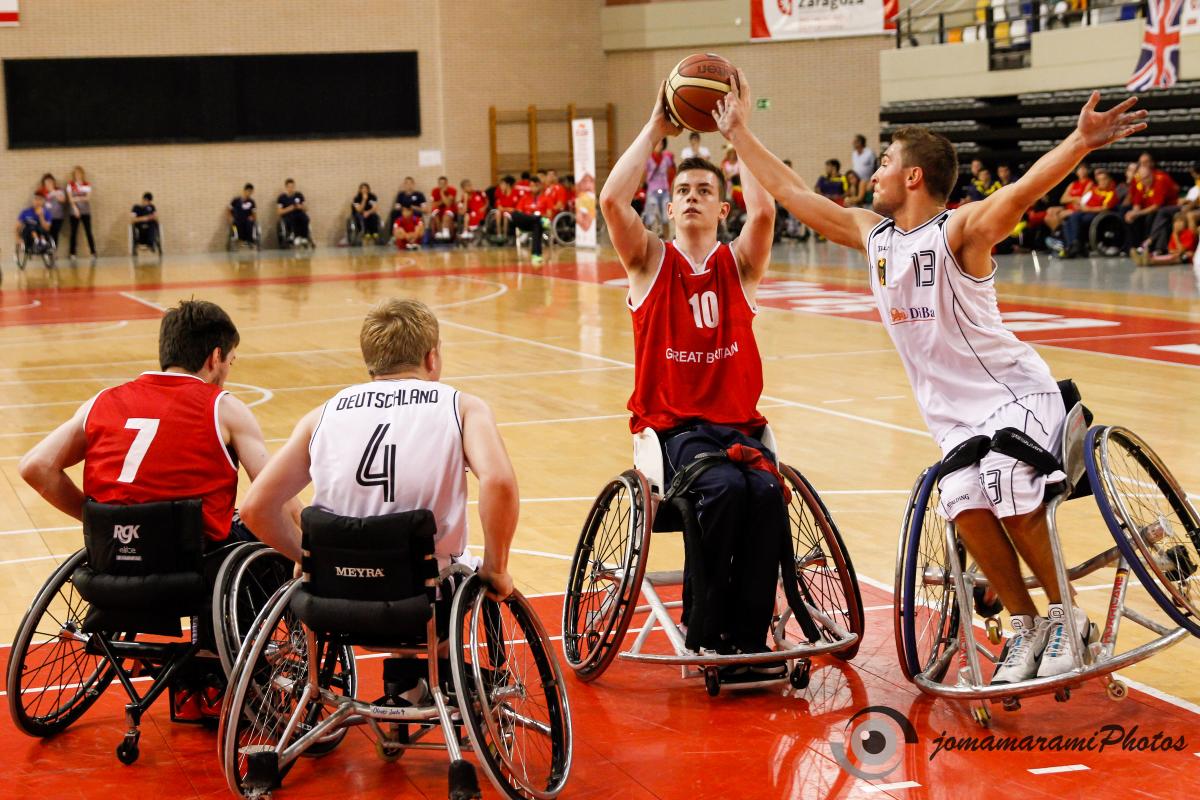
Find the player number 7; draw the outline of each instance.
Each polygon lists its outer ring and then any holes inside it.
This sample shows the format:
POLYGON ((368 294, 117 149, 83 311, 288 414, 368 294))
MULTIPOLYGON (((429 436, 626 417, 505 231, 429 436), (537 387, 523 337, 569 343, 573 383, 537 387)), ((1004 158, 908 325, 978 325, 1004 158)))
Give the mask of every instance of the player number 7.
POLYGON ((125 429, 136 429, 137 433, 125 457, 122 470, 117 480, 123 483, 132 483, 145 456, 157 432, 161 420, 149 418, 129 418, 125 424, 125 429))

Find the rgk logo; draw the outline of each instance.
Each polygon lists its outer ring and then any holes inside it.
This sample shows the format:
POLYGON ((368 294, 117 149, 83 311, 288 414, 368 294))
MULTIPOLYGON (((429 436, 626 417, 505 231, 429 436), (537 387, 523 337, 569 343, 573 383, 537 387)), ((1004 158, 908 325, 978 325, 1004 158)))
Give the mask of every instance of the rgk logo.
POLYGON ((363 578, 384 578, 384 570, 373 568, 343 567, 339 566, 335 568, 335 573, 337 577, 363 578))
POLYGON ((113 538, 117 539, 123 544, 128 544, 134 539, 139 537, 138 530, 140 525, 119 525, 114 525, 113 538))

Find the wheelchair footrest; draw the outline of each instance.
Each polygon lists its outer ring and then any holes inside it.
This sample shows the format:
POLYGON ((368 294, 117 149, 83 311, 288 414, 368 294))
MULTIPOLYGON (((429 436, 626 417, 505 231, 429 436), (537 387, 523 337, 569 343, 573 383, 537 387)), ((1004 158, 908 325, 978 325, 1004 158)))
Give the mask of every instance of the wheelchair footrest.
POLYGON ((482 797, 475 767, 469 762, 462 759, 451 762, 449 769, 449 800, 475 800, 482 797))

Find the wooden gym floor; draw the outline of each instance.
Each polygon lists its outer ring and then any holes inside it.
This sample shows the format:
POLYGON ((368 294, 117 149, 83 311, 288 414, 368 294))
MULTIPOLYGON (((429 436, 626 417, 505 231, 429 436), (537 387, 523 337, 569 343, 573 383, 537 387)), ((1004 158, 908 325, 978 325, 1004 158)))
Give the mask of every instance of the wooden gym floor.
MULTIPOLYGON (((1200 680, 1194 670, 1200 643, 1192 639, 1121 674, 1136 688, 1124 704, 1110 703, 1098 683, 1085 686, 1064 706, 1042 697, 992 722, 997 734, 1084 735, 1110 724, 1185 738, 1186 748, 1168 753, 969 753, 938 751, 937 736, 980 734, 960 705, 923 698, 896 670, 891 589, 898 529, 907 493, 918 472, 939 456, 919 417, 900 364, 871 304, 863 266, 835 246, 779 246, 756 327, 767 379, 761 406, 777 433, 782 458, 809 477, 830 507, 854 557, 867 609, 867 640, 853 663, 819 659, 808 691, 725 692, 716 700, 672 669, 617 662, 595 685, 569 680, 578 746, 569 797, 943 797, 997 785, 1034 797, 1117 793, 1161 797, 1192 795, 1200 785, 1200 680), (869 705, 890 705, 913 720, 918 737, 886 778, 865 782, 838 769, 829 742, 845 740, 851 715, 869 705)), ((9 642, 29 600, 53 568, 82 543, 78 524, 55 511, 21 481, 16 468, 20 455, 95 392, 155 367, 159 310, 191 295, 219 303, 231 313, 244 339, 228 386, 253 406, 271 446, 277 448, 300 417, 343 386, 364 379, 356 335, 364 310, 383 296, 417 296, 434 306, 442 322, 446 381, 486 399, 495 411, 517 470, 523 505, 512 569, 520 589, 533 596, 555 634, 566 572, 583 519, 601 485, 632 463, 625 405, 631 386, 632 341, 620 268, 610 251, 555 250, 539 269, 507 250, 437 250, 401 255, 324 249, 311 256, 271 253, 169 258, 162 264, 114 259, 49 273, 35 265, 20 276, 6 263, 0 309, 0 642, 9 642)), ((1005 261, 998 284, 1008 324, 1036 346, 1058 377, 1074 377, 1099 422, 1123 424, 1142 435, 1193 493, 1200 488, 1200 301, 1191 268, 1168 268, 1148 278, 1114 264, 1021 260, 1005 261)), ((0 779, 13 796, 92 797, 114 789, 189 797, 225 795, 210 731, 170 724, 163 706, 149 716, 138 764, 122 768, 112 755, 123 728, 118 691, 112 688, 86 716, 53 741, 34 741, 0 721, 0 779)), ((444 761, 419 752, 390 765, 377 761, 364 738, 353 737, 336 754, 294 769, 278 797, 444 796, 444 761)), ((1112 545, 1093 502, 1066 505, 1059 518, 1068 558, 1075 563, 1112 545)), ((1082 605, 1102 621, 1112 572, 1108 569, 1080 582, 1082 605)), ((682 554, 675 537, 655 539, 650 565, 678 564, 682 554)), ((1130 603, 1149 612, 1153 608, 1135 584, 1130 603)), ((362 662, 368 677, 378 662, 362 662)))

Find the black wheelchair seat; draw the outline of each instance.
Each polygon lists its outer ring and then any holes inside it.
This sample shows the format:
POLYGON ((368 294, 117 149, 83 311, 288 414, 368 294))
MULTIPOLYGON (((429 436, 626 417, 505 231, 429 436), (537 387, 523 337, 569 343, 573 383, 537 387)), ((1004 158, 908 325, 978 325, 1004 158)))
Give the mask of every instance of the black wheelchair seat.
POLYGON ((292 609, 305 625, 324 636, 367 647, 404 647, 424 643, 433 611, 438 573, 434 552, 436 523, 430 510, 418 510, 368 518, 350 518, 309 507, 302 512, 302 524, 305 580, 292 599, 292 609))

